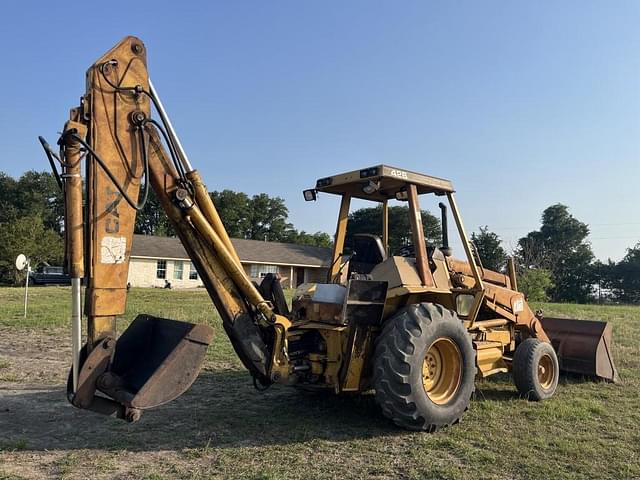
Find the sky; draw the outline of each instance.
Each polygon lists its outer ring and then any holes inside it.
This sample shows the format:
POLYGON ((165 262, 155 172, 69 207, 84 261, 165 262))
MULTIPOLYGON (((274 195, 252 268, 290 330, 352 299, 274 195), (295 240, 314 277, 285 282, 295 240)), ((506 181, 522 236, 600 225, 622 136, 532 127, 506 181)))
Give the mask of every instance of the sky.
MULTIPOLYGON (((315 179, 383 163, 453 180, 468 233, 485 225, 500 235, 508 250, 516 246, 517 239, 540 226, 540 215, 547 206, 560 202, 568 205, 573 216, 590 225, 592 249, 598 258, 619 260, 640 238, 640 2, 636 1, 356 1, 153 1, 85 3, 81 5, 24 1, 3 4, 3 25, 0 36, 3 65, 0 80, 0 170, 16 177, 28 169, 44 170, 49 167, 36 139, 43 134, 52 143, 84 90, 84 71, 125 35, 138 35, 147 46, 149 73, 193 165, 200 170, 210 190, 230 189, 255 194, 263 192, 284 198, 297 230, 334 232, 339 201, 325 194, 315 202, 304 202, 301 191, 315 185, 315 179)), ((423 206, 438 215, 437 201, 428 197, 423 206)))

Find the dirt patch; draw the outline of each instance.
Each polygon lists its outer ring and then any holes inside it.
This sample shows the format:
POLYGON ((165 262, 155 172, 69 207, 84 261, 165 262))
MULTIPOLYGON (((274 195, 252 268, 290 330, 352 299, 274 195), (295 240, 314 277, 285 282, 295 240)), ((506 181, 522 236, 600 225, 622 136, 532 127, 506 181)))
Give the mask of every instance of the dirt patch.
MULTIPOLYGON (((199 378, 189 391, 174 402, 145 413, 141 421, 133 424, 73 408, 66 400, 65 387, 70 349, 63 344, 68 336, 64 329, 24 332, 3 328, 0 332, 3 344, 0 359, 0 474, 22 478, 177 478, 244 477, 271 478, 259 475, 262 464, 282 461, 293 443, 300 446, 297 456, 305 460, 321 454, 309 445, 324 439, 332 446, 328 449, 339 459, 338 446, 341 441, 373 435, 388 435, 398 433, 381 418, 371 398, 357 397, 339 399, 300 392, 284 387, 275 387, 264 393, 255 391, 246 372, 228 368, 229 363, 207 362, 199 378), (371 428, 371 416, 381 421, 382 428, 371 428), (331 418, 330 422, 316 422, 321 417, 331 418)), ((300 477, 305 475, 301 464, 300 477)), ((301 460, 292 458, 293 465, 301 460)))
POLYGON ((18 331, 14 328, 0 327, 0 337, 2 341, 0 345, 0 390, 4 391, 14 386, 20 389, 25 387, 32 383, 40 388, 44 385, 59 385, 65 381, 67 367, 71 353, 68 343, 69 334, 59 329, 42 331, 28 330, 18 331))

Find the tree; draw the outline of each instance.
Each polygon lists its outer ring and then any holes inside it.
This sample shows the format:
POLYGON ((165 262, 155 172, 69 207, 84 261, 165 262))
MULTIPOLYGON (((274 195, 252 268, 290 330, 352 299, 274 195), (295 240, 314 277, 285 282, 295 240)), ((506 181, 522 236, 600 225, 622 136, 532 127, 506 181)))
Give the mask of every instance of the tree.
POLYGON ((530 237, 524 237, 519 240, 518 245, 515 251, 515 257, 517 261, 516 265, 518 269, 542 268, 548 264, 548 260, 542 242, 530 237))
POLYGON ((19 179, 16 186, 14 204, 20 215, 33 215, 41 217, 46 228, 51 229, 59 233, 63 230, 64 204, 63 194, 52 173, 47 172, 27 171, 19 179))
POLYGON ((501 245, 501 239, 496 233, 489 231, 488 226, 478 228, 480 233, 472 233, 471 237, 471 241, 476 247, 484 268, 499 272, 504 270, 507 260, 507 253, 501 245))
POLYGON ((554 285, 550 292, 552 301, 567 301, 584 302, 588 301, 592 292, 593 275, 591 264, 594 258, 590 245, 586 240, 589 233, 588 226, 571 215, 567 206, 560 204, 556 204, 545 209, 542 215, 542 225, 540 230, 530 232, 527 236, 520 239, 518 245, 518 251, 521 267, 526 268, 541 268, 549 270, 552 274, 554 285), (536 263, 530 263, 533 259, 525 257, 535 257, 536 263), (535 256, 529 253, 535 251, 535 256))
POLYGON ((34 215, 42 218, 45 226, 60 233, 63 227, 63 195, 55 179, 51 173, 47 172, 27 171, 17 180, 0 171, 0 224, 10 223, 20 217, 34 215))
POLYGON ((298 234, 288 220, 288 210, 283 199, 279 197, 271 197, 264 193, 249 197, 244 193, 227 190, 220 192, 215 191, 210 193, 211 197, 230 236, 236 238, 288 242, 298 234))
POLYGON ((60 265, 63 260, 64 250, 62 237, 52 229, 46 227, 39 216, 33 215, 29 216, 22 216, 6 224, 0 225, 0 282, 13 284, 25 276, 16 271, 14 262, 19 253, 23 253, 30 259, 32 268, 44 262, 60 265))
POLYGON ((220 215, 222 221, 230 237, 235 238, 246 238, 246 234, 249 229, 248 225, 250 220, 250 198, 244 193, 240 192, 236 192, 227 189, 220 192, 214 191, 209 193, 220 215))
POLYGON ((624 258, 616 264, 609 263, 610 273, 610 286, 613 290, 614 297, 620 302, 637 304, 640 303, 640 241, 633 247, 628 249, 624 258))
POLYGON ((18 214, 18 209, 16 202, 17 182, 13 178, 2 172, 0 172, 0 225, 1 225, 16 219, 18 214))
POLYGON ((522 271, 518 277, 518 287, 520 291, 524 293, 528 301, 547 302, 549 299, 548 291, 554 286, 551 272, 547 270, 538 268, 532 268, 522 271))
MULTIPOLYGON (((246 193, 227 190, 210 192, 210 196, 230 237, 237 238, 273 241, 328 247, 332 245, 332 238, 324 232, 308 233, 304 231, 298 232, 288 220, 288 210, 283 199, 279 197, 271 197, 264 193, 249 197, 246 193)), ((135 233, 165 236, 174 236, 175 232, 154 192, 150 192, 148 200, 144 208, 138 215, 136 220, 135 233)))
POLYGON ((324 232, 316 232, 312 234, 302 231, 299 232, 295 231, 289 238, 287 243, 293 243, 301 245, 308 245, 329 248, 332 246, 333 242, 332 237, 328 234, 324 232))
POLYGON ((175 236, 175 231, 169 219, 163 209, 159 200, 154 191, 150 188, 147 200, 142 210, 138 212, 134 229, 135 233, 140 234, 162 236, 175 236))
POLYGON ((610 259, 606 263, 599 260, 597 260, 591 265, 592 275, 594 280, 594 284, 597 284, 597 290, 593 293, 600 303, 604 300, 610 300, 618 297, 616 290, 617 285, 616 278, 616 268, 617 264, 610 259))
POLYGON ((250 239, 272 241, 278 241, 287 242, 294 233, 293 225, 288 222, 288 210, 283 199, 279 197, 269 197, 265 192, 252 197, 249 203, 249 222, 245 237, 250 239))
MULTIPOLYGON (((376 207, 364 208, 352 212, 349 216, 345 243, 346 247, 352 245, 353 235, 363 233, 382 235, 382 204, 376 207)), ((408 206, 389 206, 389 246, 391 254, 398 254, 402 247, 412 243, 411 228, 408 206)), ((441 237, 440 220, 425 210, 422 210, 422 222, 426 242, 430 244, 439 244, 441 237)))

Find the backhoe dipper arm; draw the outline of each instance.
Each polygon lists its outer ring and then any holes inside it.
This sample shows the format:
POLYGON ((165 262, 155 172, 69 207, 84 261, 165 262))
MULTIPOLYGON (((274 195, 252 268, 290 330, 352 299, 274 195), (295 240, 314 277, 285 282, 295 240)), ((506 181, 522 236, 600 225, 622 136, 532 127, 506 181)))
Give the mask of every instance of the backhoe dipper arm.
POLYGON ((199 173, 192 168, 148 76, 146 64, 146 50, 139 38, 126 37, 96 62, 87 72, 87 90, 79 108, 73 109, 60 140, 63 187, 65 194, 65 236, 67 267, 72 277, 73 344, 74 360, 68 388, 70 401, 76 406, 119 416, 131 421, 137 420, 142 410, 167 402, 184 392, 196 377, 213 334, 210 327, 143 315, 137 317, 116 343, 116 318, 125 312, 127 278, 136 212, 144 205, 149 188, 153 188, 222 318, 224 328, 241 360, 257 382, 266 386, 273 380, 288 376, 285 336, 290 321, 276 311, 246 275, 199 173), (80 280, 84 275, 86 283, 85 312, 87 319, 87 339, 85 347, 80 352, 80 280), (81 161, 86 154, 86 203, 82 205, 81 161), (152 103, 160 115, 161 123, 150 117, 152 103))
POLYGON ((211 297, 223 320, 223 325, 236 351, 246 368, 263 384, 269 384, 269 351, 262 332, 275 320, 275 313, 247 277, 221 223, 215 228, 215 221, 211 223, 203 211, 219 217, 198 172, 194 169, 185 175, 194 192, 193 196, 183 187, 155 130, 148 126, 150 137, 150 182, 189 256, 196 267, 211 297))

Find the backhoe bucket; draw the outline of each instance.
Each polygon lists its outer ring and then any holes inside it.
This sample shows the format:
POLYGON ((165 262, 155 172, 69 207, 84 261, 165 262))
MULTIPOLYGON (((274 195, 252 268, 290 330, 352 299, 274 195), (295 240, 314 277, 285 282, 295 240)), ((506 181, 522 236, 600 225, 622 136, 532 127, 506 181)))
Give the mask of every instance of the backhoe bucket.
POLYGON ((102 391, 133 408, 146 409, 161 405, 174 399, 186 391, 196 379, 206 355, 207 348, 213 338, 213 329, 208 326, 155 317, 148 315, 139 315, 123 333, 116 342, 114 358, 110 370, 112 385, 107 381, 106 388, 99 387, 102 391))
POLYGON ((601 378, 614 383, 620 380, 613 360, 612 343, 612 326, 606 322, 570 319, 550 318, 543 318, 541 322, 558 356, 560 368, 563 371, 601 378))

